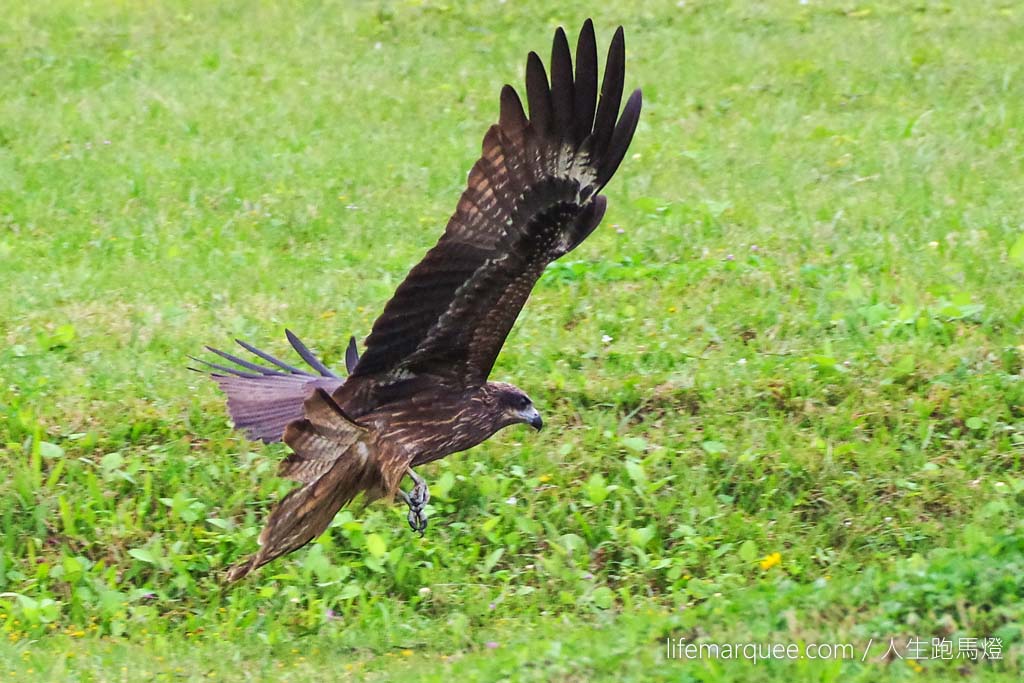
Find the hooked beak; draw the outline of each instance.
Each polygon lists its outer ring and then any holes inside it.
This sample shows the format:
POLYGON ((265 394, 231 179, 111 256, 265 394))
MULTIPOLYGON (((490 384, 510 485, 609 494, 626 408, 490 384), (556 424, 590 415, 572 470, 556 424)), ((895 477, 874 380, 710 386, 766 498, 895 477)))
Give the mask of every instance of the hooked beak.
POLYGON ((535 430, 540 431, 543 426, 543 421, 540 414, 535 407, 531 406, 529 408, 523 411, 522 416, 524 422, 534 428, 535 430))

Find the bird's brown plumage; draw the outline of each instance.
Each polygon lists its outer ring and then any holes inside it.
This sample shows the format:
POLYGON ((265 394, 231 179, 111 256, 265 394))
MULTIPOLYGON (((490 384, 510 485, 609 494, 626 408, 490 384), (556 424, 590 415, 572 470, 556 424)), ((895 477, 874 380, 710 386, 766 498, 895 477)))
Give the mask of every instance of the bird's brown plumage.
POLYGON ((599 94, 597 54, 593 25, 587 19, 577 42, 575 68, 564 31, 557 29, 552 50, 550 82, 540 57, 530 52, 526 69, 527 117, 517 92, 507 84, 501 91, 499 120, 485 134, 481 156, 469 174, 467 185, 441 239, 409 273, 374 324, 361 359, 350 346, 348 379, 340 380, 289 332, 289 340, 319 376, 308 374, 243 343, 244 347, 272 365, 271 369, 217 351, 242 369, 214 364, 214 375, 229 397, 229 408, 237 425, 256 438, 271 441, 281 438, 294 451, 282 462, 280 474, 304 484, 284 498, 269 516, 258 553, 229 572, 230 581, 310 541, 324 531, 338 509, 363 491, 368 499, 393 496, 409 467, 475 446, 503 427, 523 421, 529 399, 514 386, 486 381, 495 359, 538 278, 550 262, 578 246, 600 223, 607 205, 600 192, 621 163, 635 131, 641 108, 640 90, 634 91, 620 111, 624 81, 625 51, 622 27, 614 33, 599 94))

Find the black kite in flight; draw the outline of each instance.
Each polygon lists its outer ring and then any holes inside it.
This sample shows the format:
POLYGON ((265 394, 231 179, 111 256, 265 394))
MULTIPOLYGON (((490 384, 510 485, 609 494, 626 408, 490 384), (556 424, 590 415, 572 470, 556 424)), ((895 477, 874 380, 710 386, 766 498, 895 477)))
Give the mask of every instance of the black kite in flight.
POLYGON ((214 349, 209 349, 237 367, 206 363, 226 396, 233 423, 250 437, 269 443, 282 440, 294 451, 280 464, 279 475, 303 484, 284 497, 270 514, 256 554, 230 570, 227 579, 232 582, 276 558, 299 548, 323 533, 338 510, 362 492, 367 500, 401 496, 410 507, 409 525, 423 533, 428 489, 412 468, 475 446, 505 427, 519 423, 541 428, 542 419, 525 392, 510 384, 486 381, 498 354, 532 288, 549 263, 578 246, 601 222, 607 203, 600 193, 624 158, 641 111, 641 91, 634 91, 619 114, 624 84, 625 48, 621 26, 612 38, 599 97, 595 35, 590 19, 583 24, 576 48, 575 70, 564 30, 556 30, 552 51, 550 84, 541 59, 531 51, 526 68, 527 118, 517 92, 507 84, 501 91, 499 121, 486 132, 480 157, 442 237, 405 279, 374 324, 360 359, 353 339, 346 354, 347 380, 335 375, 289 331, 288 341, 316 374, 301 370, 238 340, 241 346, 273 367, 265 367, 214 349), (415 482, 410 494, 400 490, 399 483, 407 473, 415 482))

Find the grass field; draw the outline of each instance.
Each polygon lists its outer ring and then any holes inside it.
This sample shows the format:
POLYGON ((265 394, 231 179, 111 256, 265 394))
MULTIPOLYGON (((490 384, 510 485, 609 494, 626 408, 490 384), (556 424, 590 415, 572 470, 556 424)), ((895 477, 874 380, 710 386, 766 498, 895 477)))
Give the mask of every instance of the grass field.
POLYGON ((0 18, 0 679, 22 681, 374 680, 447 681, 1018 680, 1024 663, 1024 208, 1024 9, 1014 3, 624 2, 554 8, 546 2, 219 3, 11 2, 0 18), (584 245, 544 274, 492 375, 530 392, 549 425, 540 435, 519 427, 422 471, 432 484, 431 526, 422 540, 407 529, 402 507, 344 510, 325 537, 227 591, 217 580, 225 567, 252 551, 266 509, 290 487, 272 475, 285 448, 259 446, 233 433, 215 385, 187 369, 187 356, 238 337, 283 354, 286 325, 338 366, 350 333, 362 339, 398 282, 440 234, 496 111, 501 83, 521 84, 527 50, 547 53, 557 24, 574 36, 589 12, 603 50, 618 23, 627 29, 627 88, 643 86, 646 106, 630 155, 609 187, 606 223, 584 245), (665 640, 705 643, 849 644, 854 652, 820 659, 672 659, 665 640), (984 659, 941 659, 942 642, 966 655, 971 637, 989 650, 984 659))

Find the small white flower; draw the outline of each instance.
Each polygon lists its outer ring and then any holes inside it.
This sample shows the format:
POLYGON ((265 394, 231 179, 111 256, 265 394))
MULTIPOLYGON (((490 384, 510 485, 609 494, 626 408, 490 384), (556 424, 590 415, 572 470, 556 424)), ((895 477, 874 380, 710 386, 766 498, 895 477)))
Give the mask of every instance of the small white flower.
POLYGON ((425 597, 431 594, 431 590, 428 586, 424 586, 419 589, 419 595, 425 597))
POLYGON ((613 341, 613 337, 610 336, 606 334, 604 336, 603 334, 601 339, 602 343, 607 344, 613 341))
POLYGON ((737 362, 738 365, 743 366, 747 364, 747 360, 744 358, 740 358, 737 362))
POLYGON ((507 504, 511 505, 515 505, 517 502, 517 497, 515 496, 510 496, 506 501, 507 504))

